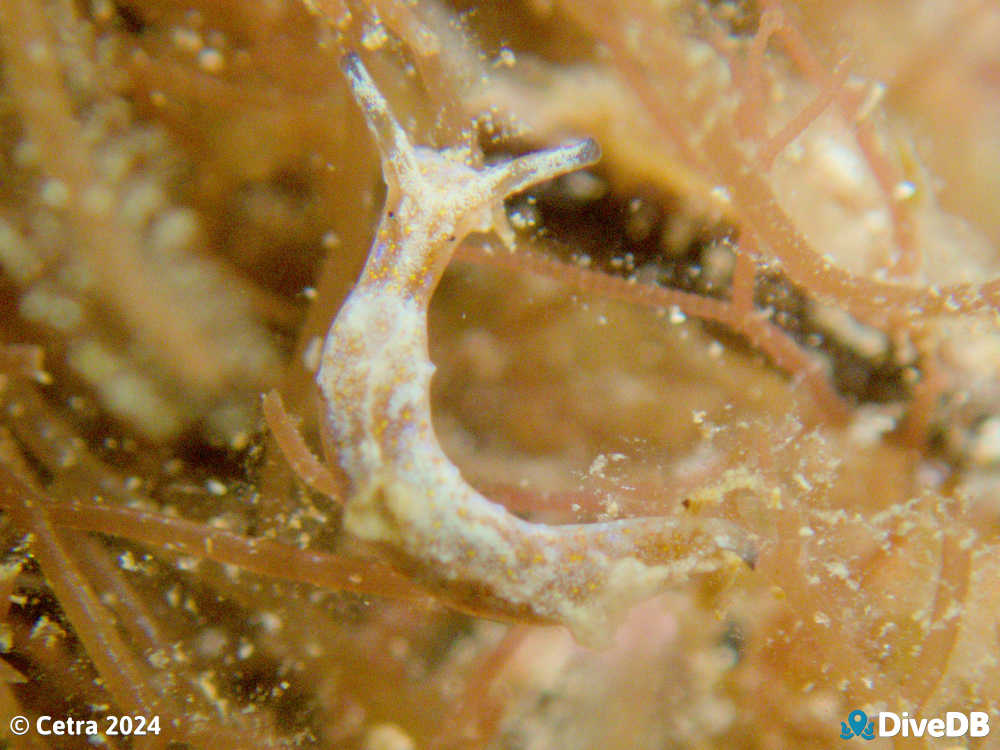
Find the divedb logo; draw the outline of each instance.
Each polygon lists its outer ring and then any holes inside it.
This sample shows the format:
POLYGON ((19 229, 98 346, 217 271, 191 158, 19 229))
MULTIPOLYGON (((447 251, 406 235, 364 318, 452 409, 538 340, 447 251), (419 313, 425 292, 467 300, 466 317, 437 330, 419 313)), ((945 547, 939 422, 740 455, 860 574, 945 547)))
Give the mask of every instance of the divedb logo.
POLYGON ((943 717, 914 719, 906 711, 900 714, 884 711, 878 713, 876 719, 870 719, 864 711, 854 709, 848 716, 847 721, 841 721, 841 738, 846 740, 858 737, 869 741, 877 737, 961 737, 967 735, 972 738, 986 737, 990 731, 988 714, 984 712, 947 712, 943 717))

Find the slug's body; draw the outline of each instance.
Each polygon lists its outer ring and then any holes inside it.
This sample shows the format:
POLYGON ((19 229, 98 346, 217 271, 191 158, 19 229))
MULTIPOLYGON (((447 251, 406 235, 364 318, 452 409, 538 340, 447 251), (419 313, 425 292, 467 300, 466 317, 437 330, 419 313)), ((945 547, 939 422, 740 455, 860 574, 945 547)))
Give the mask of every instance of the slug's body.
POLYGON ((447 154, 412 146, 356 56, 345 58, 344 69, 381 151, 388 196, 366 268, 328 332, 316 378, 325 401, 324 439, 329 459, 338 462, 348 478, 344 525, 351 534, 379 545, 399 567, 466 609, 570 626, 580 640, 591 643, 605 640, 616 617, 633 603, 696 572, 719 568, 728 549, 746 558, 752 555, 747 540, 724 521, 650 518, 582 525, 550 526, 522 521, 469 486, 441 449, 432 426, 429 393, 433 368, 428 355, 426 314, 430 298, 458 242, 469 232, 491 230, 505 197, 537 183, 597 161, 600 153, 594 141, 584 140, 479 170, 447 154))

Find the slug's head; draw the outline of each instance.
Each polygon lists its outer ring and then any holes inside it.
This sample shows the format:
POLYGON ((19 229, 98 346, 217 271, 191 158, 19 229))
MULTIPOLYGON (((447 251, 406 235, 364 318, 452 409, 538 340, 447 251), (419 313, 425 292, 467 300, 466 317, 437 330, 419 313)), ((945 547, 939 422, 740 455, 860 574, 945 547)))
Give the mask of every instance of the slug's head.
POLYGON ((501 230, 497 209, 505 198, 537 184, 596 162, 600 157, 600 148, 593 139, 576 140, 555 148, 526 155, 481 169, 465 163, 452 152, 413 146, 357 55, 351 52, 342 59, 342 66, 355 98, 377 143, 388 191, 385 216, 405 225, 405 235, 422 238, 421 244, 436 246, 442 243, 452 246, 470 231, 501 230))

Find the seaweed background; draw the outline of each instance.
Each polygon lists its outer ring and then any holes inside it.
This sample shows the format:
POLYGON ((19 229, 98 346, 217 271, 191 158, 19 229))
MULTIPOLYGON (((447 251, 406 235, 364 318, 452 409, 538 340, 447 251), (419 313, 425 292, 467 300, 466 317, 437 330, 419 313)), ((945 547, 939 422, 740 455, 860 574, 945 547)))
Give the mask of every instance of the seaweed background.
MULTIPOLYGON (((165 734, 131 744, 327 747, 828 747, 850 709, 909 711, 914 717, 983 709, 1000 722, 997 468, 1000 463, 1000 342, 996 326, 999 214, 992 205, 1000 150, 995 52, 1000 16, 988 3, 567 2, 409 3, 1 0, 0 199, 0 497, 5 558, 1 583, 4 714, 98 716, 114 711, 163 715, 165 734), (316 345, 363 262, 381 198, 377 159, 336 67, 343 49, 359 50, 418 142, 455 145, 473 116, 486 154, 519 152, 575 134, 596 136, 607 156, 595 173, 559 182, 507 207, 520 236, 518 255, 468 242, 431 308, 436 429, 467 477, 519 512, 552 522, 699 509, 742 523, 763 542, 757 570, 692 585, 637 607, 608 652, 583 651, 562 631, 479 621, 448 611, 340 534, 335 505, 297 485, 259 422, 259 394, 277 385, 308 435, 315 429, 310 364, 316 345)), ((6 739, 13 746, 46 746, 30 736, 6 739)))

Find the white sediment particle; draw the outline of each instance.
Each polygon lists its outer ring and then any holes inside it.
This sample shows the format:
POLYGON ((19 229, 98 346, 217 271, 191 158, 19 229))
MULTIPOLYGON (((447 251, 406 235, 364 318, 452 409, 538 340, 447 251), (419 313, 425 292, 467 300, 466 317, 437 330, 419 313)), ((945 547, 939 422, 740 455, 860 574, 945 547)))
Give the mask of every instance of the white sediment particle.
POLYGON ((731 194, 728 188, 725 186, 720 185, 712 188, 710 192, 712 197, 719 202, 725 205, 731 204, 732 200, 731 194))
POLYGON ((865 99, 856 112, 855 119, 859 122, 869 117, 880 104, 883 100, 887 91, 887 87, 885 83, 874 81, 870 83, 868 92, 865 99))
POLYGON ((207 491, 214 496, 221 497, 227 493, 227 488, 225 484, 217 479, 211 478, 206 481, 205 486, 207 491))
POLYGON ((180 606, 181 602, 181 592, 178 586, 174 586, 164 592, 164 597, 168 604, 170 606, 175 608, 180 606))
POLYGON ((369 51, 374 51, 379 49, 387 43, 388 37, 387 31, 381 21, 376 17, 372 22, 366 23, 364 29, 361 41, 362 45, 369 51))
POLYGON ((850 572, 846 564, 841 561, 834 561, 825 564, 826 570, 831 577, 844 581, 845 585, 850 589, 855 591, 859 590, 860 586, 858 582, 850 578, 850 572))
POLYGON ((970 451, 970 457, 979 466, 987 466, 1000 463, 1000 417, 990 417, 981 423, 975 433, 970 451))
POLYGON ((105 185, 99 184, 93 184, 84 189, 81 199, 81 209, 87 214, 92 217, 99 218, 107 217, 110 213, 115 203, 115 195, 113 191, 105 185))
POLYGON ((832 562, 829 562, 825 564, 828 573, 833 577, 843 580, 847 580, 849 573, 847 566, 842 561, 836 561, 832 562))
POLYGON ((161 187, 151 180, 140 178, 127 189, 119 204, 119 218, 134 229, 140 229, 166 205, 166 196, 161 187))
POLYGON ((365 734, 362 746, 364 750, 415 750, 417 744, 410 736, 395 724, 383 723, 374 725, 365 734))
POLYGON ((951 600, 946 610, 942 615, 942 620, 947 621, 951 620, 961 615, 964 609, 964 608, 957 600, 951 600))
POLYGON ((57 209, 62 209, 66 207, 70 198, 70 190, 64 181, 54 178, 49 178, 44 181, 41 188, 40 197, 42 203, 50 208, 57 209))
POLYGON ((820 141, 818 145, 819 157, 816 164, 824 174, 833 188, 838 198, 845 200, 856 198, 858 192, 864 184, 867 174, 867 166, 859 152, 836 140, 825 138, 820 141))
POLYGON ((912 181, 901 181, 895 184, 892 191, 892 195, 895 200, 900 202, 905 201, 915 196, 916 192, 916 187, 912 181))
POLYGON ((892 431, 896 426, 897 419, 892 415, 878 409, 859 407, 856 412, 848 427, 848 435, 851 441, 855 443, 860 447, 871 447, 880 443, 883 439, 885 434, 892 431))
POLYGON ((317 336, 311 338, 304 350, 302 356, 303 364, 307 371, 311 372, 315 372, 320 368, 323 341, 321 337, 317 336))
POLYGON ((321 238, 321 243, 324 249, 331 251, 337 249, 341 246, 342 242, 341 238, 338 233, 332 230, 328 230, 321 238))
POLYGON ((58 331, 65 333, 75 330, 83 320, 83 309, 76 301, 44 286, 39 285, 34 287, 21 297, 19 311, 27 320, 49 326, 58 331))
POLYGON ((137 572, 142 569, 135 559, 131 551, 125 551, 119 555, 119 566, 124 570, 131 572, 137 572))
POLYGON ((172 30, 171 36, 171 40, 178 49, 189 54, 196 54, 201 51, 204 45, 204 41, 200 33, 194 29, 183 27, 178 27, 172 30))
POLYGON ((967 550, 971 548, 978 539, 978 533, 973 529, 968 530, 959 543, 959 548, 963 550, 967 550))
POLYGON ((859 322, 840 307, 818 301, 810 302, 809 316, 820 326, 833 332, 837 339, 859 354, 871 360, 887 356, 889 349, 888 336, 882 331, 859 322))
POLYGON ((158 253, 166 253, 184 249, 190 246, 198 234, 198 222, 195 212, 188 208, 173 208, 162 213, 155 218, 150 229, 149 238, 150 249, 158 253))
POLYGON ((516 57, 514 52, 508 47, 502 47, 499 52, 495 65, 495 67, 503 67, 512 68, 516 63, 516 57))
POLYGON ((225 69, 225 58, 221 51, 214 48, 205 48, 198 53, 198 63, 200 68, 206 72, 212 74, 219 74, 225 69))
POLYGON ((588 475, 596 477, 604 477, 604 470, 608 463, 607 457, 603 454, 599 454, 593 461, 588 469, 588 475))
POLYGON ((5 219, 0 218, 0 267, 17 282, 23 284, 29 282, 42 271, 42 261, 16 228, 5 219))
POLYGON ((267 633, 272 634, 276 633, 282 629, 283 625, 283 620, 277 614, 267 611, 262 611, 254 618, 267 633))
POLYGON ((219 658, 228 643, 228 638, 225 632, 220 628, 211 627, 203 630, 199 633, 195 639, 194 647, 200 656, 207 659, 219 658))

